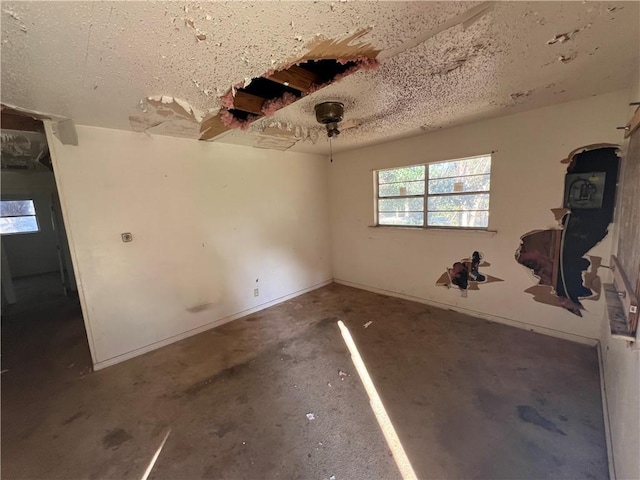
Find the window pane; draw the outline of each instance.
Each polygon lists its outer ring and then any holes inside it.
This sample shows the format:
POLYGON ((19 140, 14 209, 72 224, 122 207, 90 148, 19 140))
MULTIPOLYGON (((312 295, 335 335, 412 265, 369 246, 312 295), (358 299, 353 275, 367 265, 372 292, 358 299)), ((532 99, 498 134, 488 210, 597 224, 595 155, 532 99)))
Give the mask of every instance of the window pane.
POLYGON ((382 197, 396 196, 415 195, 424 195, 425 184, 424 179, 420 181, 395 183, 379 185, 379 196, 382 197))
POLYGON ((395 213, 381 212, 378 217, 378 224, 383 225, 396 225, 419 226, 423 226, 424 216, 424 212, 409 212, 395 213))
POLYGON ((424 165, 419 165, 417 166, 407 167, 395 169, 380 171, 378 173, 378 181, 379 185, 395 182, 402 182, 409 181, 424 180, 426 170, 424 165))
POLYGON ((453 177, 470 175, 489 174, 491 169, 491 156, 462 160, 429 164, 429 178, 431 179, 447 177, 453 177))
POLYGON ((484 228, 488 227, 488 223, 489 211, 461 211, 459 212, 429 212, 427 219, 427 226, 460 227, 469 227, 484 228))
POLYGON ((489 210, 489 194, 472 194, 470 195, 451 195, 432 197, 428 197, 428 211, 447 211, 470 210, 489 210))
POLYGON ((4 217, 0 218, 0 234, 21 233, 34 232, 38 232, 38 225, 35 216, 23 216, 21 217, 4 217))
POLYGON ((6 201, 4 200, 0 202, 0 211, 2 217, 7 216, 20 216, 35 215, 35 208, 32 200, 24 200, 6 201))
POLYGON ((424 209, 424 203, 423 198, 400 198, 398 199, 380 199, 378 202, 378 206, 379 212, 392 212, 415 211, 422 212, 424 209))
POLYGON ((435 194, 452 193, 474 191, 490 191, 490 174, 483 175, 460 177, 455 177, 442 179, 430 180, 428 189, 430 194, 435 194))

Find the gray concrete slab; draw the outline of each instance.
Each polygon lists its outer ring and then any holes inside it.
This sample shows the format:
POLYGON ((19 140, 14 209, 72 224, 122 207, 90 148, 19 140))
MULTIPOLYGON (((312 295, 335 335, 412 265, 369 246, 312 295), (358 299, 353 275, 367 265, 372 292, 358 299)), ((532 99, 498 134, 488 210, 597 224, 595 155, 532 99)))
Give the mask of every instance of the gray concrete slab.
POLYGON ((346 478, 401 478, 369 404, 369 399, 354 368, 336 322, 342 319, 350 330, 417 475, 421 478, 608 478, 608 471, 596 349, 419 304, 333 284, 282 304, 98 372, 89 372, 90 361, 78 304, 63 297, 49 300, 48 307, 5 312, 2 327, 2 381, 2 474, 4 478, 140 478, 168 429, 172 431, 150 478, 346 478))

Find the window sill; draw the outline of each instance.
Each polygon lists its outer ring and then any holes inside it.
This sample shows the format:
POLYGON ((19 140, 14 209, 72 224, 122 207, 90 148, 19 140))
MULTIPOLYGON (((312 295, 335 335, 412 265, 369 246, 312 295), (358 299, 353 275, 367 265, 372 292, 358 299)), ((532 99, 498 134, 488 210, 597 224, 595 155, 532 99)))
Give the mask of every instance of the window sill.
POLYGON ((434 234, 443 234, 448 235, 450 234, 457 235, 461 234, 474 236, 475 235, 486 235, 492 237, 498 233, 497 230, 493 230, 482 228, 473 228, 439 227, 417 227, 407 226, 385 225, 369 225, 369 228, 384 230, 407 230, 428 232, 434 234))

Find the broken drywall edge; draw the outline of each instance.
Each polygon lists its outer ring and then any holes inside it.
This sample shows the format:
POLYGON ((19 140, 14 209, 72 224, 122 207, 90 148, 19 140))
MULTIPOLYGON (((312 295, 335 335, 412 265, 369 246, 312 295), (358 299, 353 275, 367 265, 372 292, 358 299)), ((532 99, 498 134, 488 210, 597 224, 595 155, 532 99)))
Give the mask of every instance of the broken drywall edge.
POLYGON ((504 281, 503 279, 479 272, 477 269, 492 266, 489 262, 482 260, 483 256, 480 252, 475 251, 471 257, 462 259, 446 269, 445 273, 440 276, 436 282, 436 286, 445 286, 450 289, 454 285, 463 290, 479 290, 479 284, 485 284, 504 281))
POLYGON ((67 119, 52 123, 52 130, 54 135, 59 139, 62 144, 67 145, 78 145, 78 138, 77 133, 74 122, 70 119, 67 119))
MULTIPOLYGON (((265 99, 260 109, 260 114, 252 114, 245 110, 240 109, 249 115, 245 118, 238 118, 230 111, 235 109, 235 101, 237 97, 237 89, 250 84, 252 79, 246 79, 243 81, 231 86, 230 90, 220 97, 221 109, 227 109, 219 114, 219 120, 225 126, 231 129, 247 130, 257 121, 265 117, 270 117, 280 110, 296 102, 300 97, 287 92, 277 98, 265 99)), ((377 59, 368 56, 360 55, 358 56, 344 56, 332 59, 342 65, 353 63, 344 72, 337 74, 330 80, 322 83, 312 84, 304 91, 300 92, 302 97, 309 95, 337 82, 346 77, 360 70, 373 70, 379 66, 377 59)), ((283 70, 269 70, 258 78, 270 78, 275 72, 283 72, 295 65, 300 65, 314 59, 300 59, 283 70)), ((306 135, 304 139, 310 138, 314 144, 316 139, 306 135)), ((297 131, 301 130, 300 125, 292 127, 297 131)), ((297 138, 301 138, 301 134, 296 134, 297 138)))
POLYGON ((375 58, 380 55, 380 50, 373 47, 370 43, 357 41, 371 31, 373 27, 369 27, 357 31, 353 34, 339 39, 328 39, 319 33, 317 36, 305 45, 307 51, 303 56, 293 59, 277 70, 283 70, 295 64, 302 63, 309 60, 347 58, 355 58, 362 57, 375 58))
POLYGON ((376 58, 381 61, 392 57, 404 52, 421 44, 438 34, 455 26, 462 24, 469 22, 473 23, 493 9, 495 1, 488 1, 474 7, 453 17, 434 28, 412 39, 405 42, 401 45, 397 47, 385 50, 379 53, 376 58))
POLYGON ((165 95, 152 95, 140 100, 137 107, 140 113, 130 114, 129 119, 132 130, 138 132, 161 134, 183 138, 198 139, 200 135, 200 126, 203 120, 203 113, 193 107, 185 100, 176 97, 165 95))
POLYGON ((4 109, 12 110, 16 113, 33 118, 39 120, 45 120, 60 121, 65 120, 69 117, 66 117, 54 114, 42 112, 35 110, 19 107, 15 105, 5 103, 1 103, 1 110, 6 110, 4 109))
POLYGON ((598 269, 601 263, 601 257, 593 256, 588 260, 584 257, 607 236, 610 224, 613 219, 614 203, 619 161, 619 146, 614 144, 592 144, 575 149, 560 163, 568 163, 565 179, 565 207, 552 209, 553 214, 558 226, 543 230, 534 230, 523 235, 515 255, 516 262, 531 270, 538 283, 524 291, 533 295, 535 301, 562 308, 580 317, 584 308, 581 302, 585 300, 598 300, 601 295, 601 280, 598 276, 598 269), (571 190, 578 179, 569 184, 569 175, 593 175, 593 172, 602 172, 602 184, 597 187, 593 185, 594 191, 599 191, 601 196, 601 205, 597 209, 578 203, 572 203, 571 190))
POLYGON ((165 95, 157 95, 155 96, 148 96, 146 100, 148 105, 156 106, 157 107, 162 104, 175 111, 176 114, 182 116, 193 117, 196 122, 200 123, 202 120, 203 114, 194 108, 186 101, 179 98, 165 95), (174 104, 181 108, 184 113, 180 112, 178 108, 173 106, 174 104))
POLYGON ((591 144, 579 147, 570 152, 568 156, 559 162, 563 164, 568 164, 572 163, 575 156, 581 153, 592 150, 602 148, 614 147, 618 150, 620 149, 620 145, 616 144, 608 143, 594 143, 596 144, 591 144))

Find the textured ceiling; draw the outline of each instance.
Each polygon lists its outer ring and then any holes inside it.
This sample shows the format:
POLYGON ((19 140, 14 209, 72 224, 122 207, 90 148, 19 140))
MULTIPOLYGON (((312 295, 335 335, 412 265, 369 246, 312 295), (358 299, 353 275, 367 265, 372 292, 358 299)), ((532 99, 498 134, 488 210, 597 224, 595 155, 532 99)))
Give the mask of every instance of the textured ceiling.
POLYGON ((314 121, 313 106, 322 100, 339 100, 345 104, 345 124, 359 126, 347 129, 333 142, 334 150, 351 148, 485 118, 498 116, 627 87, 640 58, 639 2, 499 2, 474 21, 457 24, 423 40, 427 35, 481 2, 320 2, 2 2, 2 103, 74 119, 75 123, 121 129, 134 129, 129 116, 148 115, 149 102, 167 105, 150 133, 178 134, 187 130, 200 118, 220 109, 220 98, 231 86, 302 58, 318 36, 338 40, 365 31, 358 40, 384 52, 423 36, 416 46, 382 60, 379 69, 358 72, 301 100, 254 124, 248 132, 232 130, 216 141, 325 153, 329 148, 321 127, 314 121))

